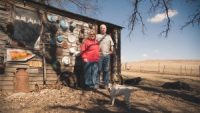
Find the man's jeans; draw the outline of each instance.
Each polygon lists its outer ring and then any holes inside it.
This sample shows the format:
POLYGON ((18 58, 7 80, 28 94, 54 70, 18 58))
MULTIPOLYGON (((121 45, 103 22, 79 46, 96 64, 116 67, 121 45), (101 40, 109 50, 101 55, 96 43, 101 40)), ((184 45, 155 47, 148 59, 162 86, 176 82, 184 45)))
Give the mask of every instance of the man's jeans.
POLYGON ((84 62, 84 73, 85 83, 86 87, 92 88, 97 87, 95 86, 99 83, 97 83, 98 71, 98 63, 96 62, 84 62))
MULTIPOLYGON (((104 85, 108 85, 110 77, 109 75, 111 74, 109 74, 110 68, 110 55, 104 55, 106 56, 101 56, 101 57, 98 64, 99 68, 99 76, 102 71, 103 73, 103 83, 104 85)), ((98 79, 98 84, 99 82, 99 77, 98 79)))

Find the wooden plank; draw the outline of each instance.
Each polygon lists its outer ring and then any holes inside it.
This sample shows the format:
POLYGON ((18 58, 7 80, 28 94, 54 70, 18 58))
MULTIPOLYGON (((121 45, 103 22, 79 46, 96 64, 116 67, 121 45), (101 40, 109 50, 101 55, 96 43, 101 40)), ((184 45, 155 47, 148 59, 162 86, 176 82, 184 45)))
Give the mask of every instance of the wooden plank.
MULTIPOLYGON (((11 18, 10 15, 2 12, 0 12, 1 17, 7 18, 11 18)), ((1 11, 1 10, 0 9, 0 11, 1 11)))
POLYGON ((54 68, 50 65, 47 65, 46 68, 48 70, 50 70, 54 68))
POLYGON ((0 45, 6 45, 6 41, 4 41, 0 40, 0 45))
MULTIPOLYGON (((39 69, 43 70, 43 67, 33 67, 28 65, 29 67, 29 69, 38 69, 39 71, 39 69)), ((38 62, 37 60, 36 62, 38 62)))
POLYGON ((36 73, 32 73, 30 74, 29 72, 29 77, 43 77, 43 74, 41 72, 40 74, 36 73))
POLYGON ((57 74, 47 74, 47 77, 57 77, 57 74))
POLYGON ((2 75, 0 75, 2 77, 13 77, 14 76, 14 72, 6 72, 2 75))
POLYGON ((28 67, 26 63, 27 62, 17 61, 11 61, 6 63, 8 64, 6 65, 11 66, 27 66, 27 69, 28 67))
POLYGON ((5 52, 6 49, 5 46, 7 42, 8 41, 4 41, 6 40, 0 38, 0 42, 1 44, 0 45, 2 46, 1 51, 3 50, 6 54, 6 50, 5 52))
MULTIPOLYGON (((5 72, 9 72, 7 73, 12 72, 16 72, 17 70, 17 68, 13 67, 7 67, 6 65, 5 72)), ((28 71, 27 71, 28 73, 30 72, 28 71)), ((23 68, 22 66, 21 68, 23 68)), ((37 72, 37 74, 38 74, 38 73, 37 72)))
POLYGON ((5 43, 7 42, 8 38, 8 36, 6 34, 2 33, 0 33, 0 40, 5 43))
POLYGON ((29 81, 43 81, 43 77, 29 77, 29 81))
POLYGON ((29 85, 30 92, 31 91, 35 89, 35 85, 29 85))
POLYGON ((47 81, 54 81, 58 80, 58 77, 47 77, 47 81))
POLYGON ((3 36, 8 37, 8 35, 2 32, 0 32, 0 37, 5 37, 3 36))
POLYGON ((43 85, 43 81, 35 81, 33 82, 29 82, 29 87, 31 85, 35 85, 37 83, 39 85, 43 85))
POLYGON ((47 85, 52 84, 56 84, 58 82, 54 80, 55 81, 51 81, 49 80, 47 81, 46 82, 47 85))
POLYGON ((0 10, 0 14, 2 15, 6 15, 9 16, 10 15, 10 11, 8 11, 0 10))
POLYGON ((27 65, 27 63, 25 62, 7 62, 7 65, 19 65, 17 66, 23 65, 27 65))
POLYGON ((14 85, 14 82, 12 81, 0 81, 0 86, 5 86, 14 85))
POLYGON ((6 86, 0 86, 0 89, 5 90, 5 89, 8 90, 14 90, 14 86, 12 85, 8 85, 6 86))
POLYGON ((14 5, 18 8, 21 8, 35 12, 36 11, 37 11, 35 7, 34 8, 32 4, 31 7, 28 5, 27 4, 25 8, 23 4, 16 4, 14 5))
POLYGON ((3 19, 7 20, 11 17, 10 16, 0 15, 0 18, 3 19))
POLYGON ((3 1, 0 1, 0 5, 6 7, 8 5, 7 2, 3 1))
POLYGON ((0 23, 2 27, 6 28, 7 24, 10 22, 10 18, 6 19, 4 19, 0 18, 0 23))
POLYGON ((57 73, 53 70, 47 70, 47 72, 45 73, 50 74, 55 74, 57 73))
POLYGON ((7 11, 8 10, 6 6, 1 4, 0 5, 0 11, 7 11))
MULTIPOLYGON (((65 66, 61 63, 61 69, 62 67, 68 70, 71 70, 74 66, 73 65, 69 65, 65 66)), ((49 70, 53 70, 53 67, 49 65, 48 65, 46 69, 49 70)))
POLYGON ((14 90, 12 89, 0 89, 4 92, 6 92, 6 94, 13 94, 14 92, 14 90))
POLYGON ((38 74, 39 73, 39 69, 28 69, 27 72, 30 73, 37 73, 38 74))
POLYGON ((5 72, 16 72, 16 68, 8 67, 6 66, 5 72))
POLYGON ((15 77, 11 76, 13 77, 9 76, 0 76, 0 81, 13 81, 13 78, 15 77))

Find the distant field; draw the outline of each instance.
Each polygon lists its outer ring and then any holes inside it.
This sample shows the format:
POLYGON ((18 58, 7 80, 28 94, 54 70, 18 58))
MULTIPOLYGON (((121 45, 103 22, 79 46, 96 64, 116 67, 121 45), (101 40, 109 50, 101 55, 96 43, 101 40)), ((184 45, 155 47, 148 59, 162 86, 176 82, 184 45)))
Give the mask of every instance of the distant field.
POLYGON ((136 72, 148 72, 155 73, 168 74, 185 75, 200 76, 200 60, 144 60, 146 61, 130 62, 122 64, 122 70, 126 70, 136 72))

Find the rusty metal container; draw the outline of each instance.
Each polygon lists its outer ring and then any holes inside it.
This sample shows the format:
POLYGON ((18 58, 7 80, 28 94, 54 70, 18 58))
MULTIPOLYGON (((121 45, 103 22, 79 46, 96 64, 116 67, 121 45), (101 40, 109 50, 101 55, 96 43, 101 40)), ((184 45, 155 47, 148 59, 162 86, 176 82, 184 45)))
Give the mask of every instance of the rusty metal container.
POLYGON ((62 56, 62 54, 63 52, 61 47, 57 47, 56 52, 56 53, 58 56, 62 56))
POLYGON ((24 93, 29 92, 29 78, 28 74, 26 70, 26 68, 18 68, 15 74, 15 81, 16 79, 15 84, 15 92, 26 92, 24 93))

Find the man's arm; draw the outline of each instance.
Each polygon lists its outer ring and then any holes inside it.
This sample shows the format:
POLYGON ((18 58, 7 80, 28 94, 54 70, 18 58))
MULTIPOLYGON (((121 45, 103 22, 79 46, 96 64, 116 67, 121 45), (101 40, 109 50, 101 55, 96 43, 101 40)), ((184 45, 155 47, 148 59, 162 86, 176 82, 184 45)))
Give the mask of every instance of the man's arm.
POLYGON ((110 54, 112 54, 114 50, 114 44, 112 38, 110 36, 110 54))

